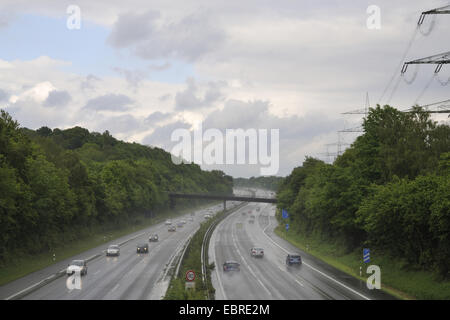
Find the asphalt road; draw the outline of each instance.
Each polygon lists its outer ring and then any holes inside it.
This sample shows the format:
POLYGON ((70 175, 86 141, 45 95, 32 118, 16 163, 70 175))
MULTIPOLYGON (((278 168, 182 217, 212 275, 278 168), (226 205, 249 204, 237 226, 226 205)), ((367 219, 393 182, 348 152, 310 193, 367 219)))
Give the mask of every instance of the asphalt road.
MULTIPOLYGON (((248 204, 225 219, 217 226, 210 240, 209 255, 209 261, 214 261, 216 266, 215 270, 212 274, 212 281, 216 291, 216 300, 232 299, 241 300, 316 300, 331 299, 335 300, 390 299, 394 298, 380 290, 368 290, 365 282, 354 278, 328 265, 316 258, 296 248, 273 233, 273 229, 278 225, 274 216, 275 212, 275 206, 271 204, 248 204), (303 264, 299 267, 288 267, 285 262, 288 253, 301 253, 303 264), (241 272, 223 272, 222 265, 227 260, 234 260, 240 263, 241 272), (255 258, 250 256, 250 250, 253 246, 262 247, 265 252, 264 258, 255 258), (254 224, 249 223, 249 210, 257 217, 254 224), (258 206, 260 211, 255 211, 258 206)), ((269 195, 258 191, 257 196, 269 195)))
MULTIPOLYGON (((107 243, 66 260, 0 287, 0 298, 4 299, 53 274, 65 268, 72 259, 86 259, 105 250, 111 244, 116 244, 134 237, 138 237, 120 247, 120 257, 107 257, 104 253, 99 257, 88 262, 88 272, 86 276, 82 276, 81 289, 75 289, 69 290, 66 284, 68 277, 64 275, 24 297, 23 299, 43 300, 76 299, 80 300, 93 299, 99 300, 104 299, 159 299, 165 294, 170 279, 168 275, 168 264, 176 254, 180 252, 189 236, 195 232, 204 218, 204 214, 221 210, 223 205, 217 205, 201 210, 196 210, 193 223, 189 221, 190 213, 171 220, 175 224, 182 219, 186 219, 186 224, 175 232, 168 232, 167 227, 164 222, 107 243), (145 242, 149 244, 149 254, 136 254, 136 245, 141 242, 145 242), (159 236, 159 241, 149 243, 147 237, 156 232, 159 236)), ((232 203, 227 203, 227 207, 231 207, 232 203)))

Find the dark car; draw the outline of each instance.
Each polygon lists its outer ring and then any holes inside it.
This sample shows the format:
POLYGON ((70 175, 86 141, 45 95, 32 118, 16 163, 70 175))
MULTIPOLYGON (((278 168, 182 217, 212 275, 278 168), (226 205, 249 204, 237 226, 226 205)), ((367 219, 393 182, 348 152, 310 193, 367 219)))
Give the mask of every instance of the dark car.
POLYGON ((160 239, 159 238, 157 234, 152 234, 151 236, 150 234, 149 241, 150 242, 156 242, 160 239))
POLYGON ((142 243, 137 245, 137 253, 148 253, 149 247, 148 249, 148 244, 146 243, 142 243))
POLYGON ((170 226, 168 229, 169 232, 175 232, 176 231, 176 227, 174 226, 170 226))
POLYGON ((300 255, 298 254, 288 254, 286 258, 286 264, 290 266, 293 265, 300 265, 302 264, 302 260, 300 255))
POLYGON ((223 265, 223 271, 227 272, 232 271, 240 271, 240 264, 238 262, 234 261, 226 261, 223 265))

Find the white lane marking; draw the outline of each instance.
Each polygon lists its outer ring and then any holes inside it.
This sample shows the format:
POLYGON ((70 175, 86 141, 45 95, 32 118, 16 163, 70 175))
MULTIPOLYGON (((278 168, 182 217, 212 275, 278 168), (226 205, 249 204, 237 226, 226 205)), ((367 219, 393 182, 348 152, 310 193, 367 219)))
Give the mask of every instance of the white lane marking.
POLYGON ((101 270, 99 270, 92 275, 94 275, 98 274, 101 270))
POLYGON ((118 283, 115 287, 114 285, 114 288, 110 291, 111 293, 115 291, 115 290, 119 288, 120 285, 118 283))
POLYGON ((300 281, 296 280, 295 280, 300 286, 304 287, 304 286, 300 281))
MULTIPOLYGON (((215 254, 215 246, 212 250, 212 254, 215 256, 213 258, 216 268, 214 268, 216 275, 217 281, 218 279, 220 289, 223 296, 224 300, 228 300, 226 295, 224 289, 221 278, 218 271, 218 264, 217 257, 215 254)), ((215 229, 213 233, 213 237, 216 237, 219 229, 221 227, 220 225, 227 219, 223 219, 215 229), (216 232, 217 230, 217 234, 216 232)), ((217 243, 221 239, 217 239, 215 242, 217 243)))
MULTIPOLYGON (((342 283, 330 276, 324 273, 310 265, 304 262, 302 264, 317 272, 327 278, 342 286, 343 287, 352 292, 367 300, 371 300, 371 299, 351 288, 342 283)), ((289 251, 282 247, 273 240, 267 235, 265 231, 271 224, 271 221, 267 227, 263 230, 263 234, 275 245, 287 253, 289 253, 289 251)))

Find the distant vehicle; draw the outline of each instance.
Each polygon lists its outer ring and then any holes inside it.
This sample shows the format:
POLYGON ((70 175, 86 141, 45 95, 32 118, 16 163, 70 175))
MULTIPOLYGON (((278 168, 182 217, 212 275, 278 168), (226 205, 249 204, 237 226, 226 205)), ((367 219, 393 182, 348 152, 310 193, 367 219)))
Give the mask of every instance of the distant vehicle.
POLYGON ((254 257, 263 257, 264 255, 264 249, 262 248, 255 247, 251 248, 251 256, 254 257))
POLYGON ((183 227, 184 223, 183 225, 183 221, 182 223, 181 221, 177 223, 177 227, 179 228, 183 227))
POLYGON ((255 215, 252 214, 250 217, 251 219, 255 219, 256 218, 255 215))
POLYGON ((300 255, 298 254, 288 254, 286 258, 286 264, 290 266, 293 265, 300 265, 302 264, 302 260, 300 255))
POLYGON ((258 213, 260 211, 260 207, 257 207, 256 210, 258 213))
POLYGON ((240 264, 238 262, 234 261, 226 261, 223 265, 223 270, 224 272, 235 271, 240 271, 240 264))
POLYGON ((76 270, 80 270, 80 275, 86 275, 87 273, 87 265, 85 260, 73 260, 68 266, 67 271, 66 269, 66 274, 69 276, 75 273, 76 270))
POLYGON ((149 241, 150 242, 156 242, 160 239, 159 238, 157 234, 152 234, 151 236, 150 234, 149 241))
POLYGON ((211 215, 207 214, 206 215, 205 213, 204 218, 207 219, 211 218, 211 215))
POLYGON ((251 218, 248 222, 251 224, 254 224, 254 220, 252 219, 251 218))
POLYGON ((149 248, 147 243, 141 243, 137 245, 137 253, 148 253, 149 248))
POLYGON ((165 221, 165 225, 171 225, 172 223, 170 219, 168 219, 165 221))
POLYGON ((182 225, 183 224, 186 224, 186 220, 182 219, 184 220, 181 220, 182 225))
POLYGON ((106 252, 106 256, 119 256, 120 254, 120 249, 118 245, 111 245, 107 248, 106 252))
POLYGON ((169 232, 175 232, 176 231, 176 227, 174 226, 170 226, 168 229, 169 232))
POLYGON ((188 220, 192 222, 193 221, 195 220, 191 217, 189 217, 188 220))

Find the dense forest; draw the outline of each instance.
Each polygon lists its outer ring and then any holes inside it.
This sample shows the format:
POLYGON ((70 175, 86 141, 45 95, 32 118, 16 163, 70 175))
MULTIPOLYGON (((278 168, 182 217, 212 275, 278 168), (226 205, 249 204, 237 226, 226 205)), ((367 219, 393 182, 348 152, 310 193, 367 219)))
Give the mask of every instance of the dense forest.
POLYGON ((247 187, 265 189, 269 190, 276 191, 279 187, 284 178, 283 177, 271 176, 259 176, 261 177, 241 178, 234 178, 234 185, 237 187, 247 187))
POLYGON ((431 121, 430 114, 417 107, 412 113, 403 113, 389 106, 377 107, 369 112, 363 123, 364 133, 340 156, 331 165, 312 158, 306 158, 302 166, 294 169, 281 185, 278 194, 278 207, 287 209, 290 214, 290 230, 327 241, 338 242, 350 252, 367 246, 395 259, 400 259, 411 268, 435 271, 441 278, 450 278, 450 126, 431 121))
POLYGON ((169 207, 167 191, 194 192, 232 193, 233 183, 232 178, 219 171, 202 171, 197 164, 173 164, 169 153, 161 149, 117 140, 106 131, 101 134, 79 127, 63 130, 43 127, 35 131, 23 128, 6 112, 1 109, 0 122, 0 263, 5 262, 20 252, 33 254, 46 251, 62 242, 74 240, 87 233, 91 227, 101 225, 113 226, 126 223, 138 214, 145 214, 155 210, 161 210, 169 207))

